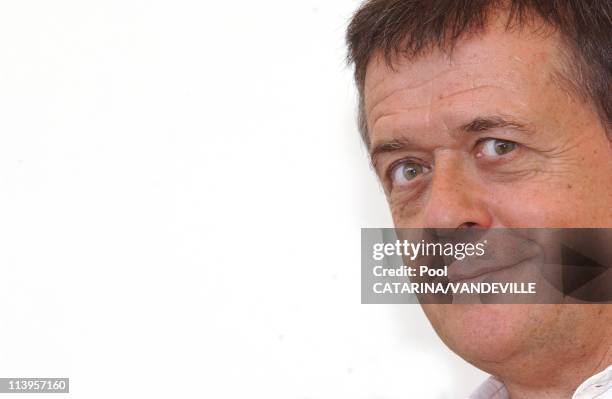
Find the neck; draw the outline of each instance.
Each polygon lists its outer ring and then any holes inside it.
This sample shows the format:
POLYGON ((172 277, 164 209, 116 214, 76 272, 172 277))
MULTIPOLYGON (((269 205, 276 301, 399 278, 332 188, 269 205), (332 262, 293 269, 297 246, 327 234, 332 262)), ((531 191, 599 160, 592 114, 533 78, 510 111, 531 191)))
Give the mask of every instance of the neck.
MULTIPOLYGON (((604 337, 599 344, 590 351, 583 351, 580 356, 568 356, 563 353, 558 353, 553 359, 549 358, 545 361, 531 359, 530 363, 525 362, 519 370, 498 376, 504 383, 512 399, 549 399, 570 398, 580 384, 593 375, 607 368, 612 362, 612 343, 609 338, 604 337)), ((560 352, 565 348, 559 348, 560 352)))

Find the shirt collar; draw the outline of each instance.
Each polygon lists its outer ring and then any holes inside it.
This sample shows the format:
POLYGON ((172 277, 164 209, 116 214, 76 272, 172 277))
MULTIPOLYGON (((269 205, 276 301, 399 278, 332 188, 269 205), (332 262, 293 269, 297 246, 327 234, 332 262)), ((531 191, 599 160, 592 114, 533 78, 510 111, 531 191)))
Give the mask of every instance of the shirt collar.
MULTIPOLYGON (((572 399, 612 399, 612 364, 607 369, 589 378, 580 385, 572 397, 572 399)), ((484 382, 478 388, 468 399, 509 399, 509 395, 503 383, 495 377, 490 377, 484 382)))
POLYGON ((612 398, 612 364, 607 369, 591 377, 581 384, 573 395, 572 399, 607 399, 612 398))
POLYGON ((495 377, 491 376, 480 385, 477 390, 472 393, 468 399, 509 399, 508 393, 503 383, 495 377))

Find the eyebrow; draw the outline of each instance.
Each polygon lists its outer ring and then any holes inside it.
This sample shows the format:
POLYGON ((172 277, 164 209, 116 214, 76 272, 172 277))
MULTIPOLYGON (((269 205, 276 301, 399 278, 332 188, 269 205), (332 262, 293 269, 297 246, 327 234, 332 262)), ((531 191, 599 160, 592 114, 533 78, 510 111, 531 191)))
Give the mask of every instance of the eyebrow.
MULTIPOLYGON (((457 131, 464 133, 480 133, 496 129, 505 128, 509 128, 523 132, 530 132, 531 130, 524 124, 506 117, 495 115, 491 116, 477 117, 465 124, 459 127, 457 131)), ((372 166, 376 167, 376 161, 378 156, 382 154, 406 149, 412 147, 414 143, 409 139, 405 137, 400 138, 388 141, 375 145, 370 152, 370 157, 372 166)))
POLYGON ((521 131, 525 132, 529 131, 526 125, 510 119, 499 116, 490 116, 486 117, 478 117, 468 123, 461 126, 460 131, 468 133, 476 133, 501 128, 505 128, 509 127, 521 131))

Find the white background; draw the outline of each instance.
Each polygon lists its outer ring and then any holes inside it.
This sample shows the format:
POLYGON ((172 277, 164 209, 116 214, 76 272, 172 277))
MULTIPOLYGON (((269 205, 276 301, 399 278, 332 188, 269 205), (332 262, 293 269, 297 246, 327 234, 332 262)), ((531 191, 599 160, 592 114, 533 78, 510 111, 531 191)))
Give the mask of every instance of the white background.
POLYGON ((160 1, 6 0, 0 4, 0 377, 71 377, 71 398, 415 398, 464 398, 485 376, 444 348, 417 306, 360 305, 360 227, 391 227, 384 196, 370 168, 355 127, 355 96, 350 69, 344 65, 344 29, 357 1, 160 1))

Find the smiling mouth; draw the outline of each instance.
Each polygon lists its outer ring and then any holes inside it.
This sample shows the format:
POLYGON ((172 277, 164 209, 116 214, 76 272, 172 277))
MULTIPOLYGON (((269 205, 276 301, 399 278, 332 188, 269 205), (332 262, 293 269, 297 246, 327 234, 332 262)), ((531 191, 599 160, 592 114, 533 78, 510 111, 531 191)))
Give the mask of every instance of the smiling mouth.
POLYGON ((449 283, 470 283, 479 282, 480 280, 484 280, 487 276, 491 275, 499 271, 507 269, 514 266, 514 265, 493 269, 488 271, 463 277, 449 277, 449 283))
POLYGON ((449 283, 464 283, 475 282, 481 279, 483 279, 487 276, 503 270, 509 269, 522 264, 532 259, 533 258, 527 258, 519 261, 515 263, 503 266, 486 267, 474 270, 467 272, 465 270, 457 271, 457 266, 452 264, 449 266, 448 279, 449 283))

